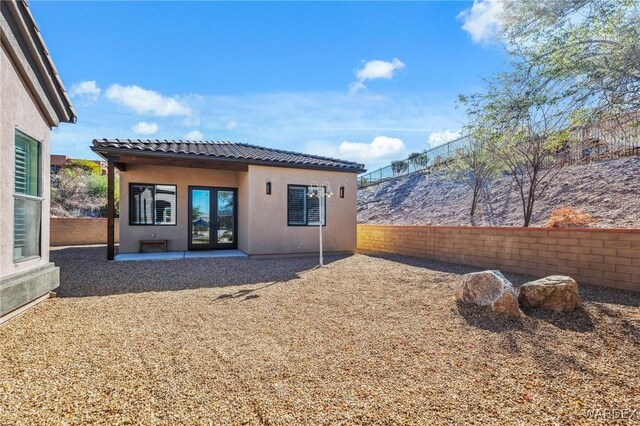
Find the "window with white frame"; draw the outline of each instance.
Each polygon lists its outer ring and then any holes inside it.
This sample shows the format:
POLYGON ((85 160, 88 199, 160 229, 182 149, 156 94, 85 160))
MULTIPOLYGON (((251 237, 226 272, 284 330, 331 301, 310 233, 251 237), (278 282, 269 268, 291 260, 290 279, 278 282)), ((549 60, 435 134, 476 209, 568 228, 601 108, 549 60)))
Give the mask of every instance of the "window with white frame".
POLYGON ((14 157, 14 211, 13 256, 14 261, 21 261, 39 257, 41 252, 41 234, 42 212, 40 155, 41 151, 40 142, 17 130, 15 134, 14 157))

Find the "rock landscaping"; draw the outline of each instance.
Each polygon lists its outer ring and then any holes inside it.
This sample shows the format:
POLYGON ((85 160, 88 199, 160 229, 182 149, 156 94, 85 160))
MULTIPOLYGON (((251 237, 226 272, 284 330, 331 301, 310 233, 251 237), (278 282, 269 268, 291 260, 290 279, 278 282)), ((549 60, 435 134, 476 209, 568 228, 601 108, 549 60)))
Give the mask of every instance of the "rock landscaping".
POLYGON ((520 304, 525 307, 545 309, 561 312, 571 312, 582 305, 576 281, 572 277, 556 275, 544 278, 523 284, 519 289, 519 294, 518 299, 520 304))
POLYGON ((456 291, 455 295, 457 300, 467 303, 472 303, 481 306, 490 306, 493 311, 506 314, 513 317, 521 317, 523 314, 518 305, 518 296, 510 281, 505 278, 500 271, 486 271, 467 274, 461 277, 459 286, 456 291))
POLYGON ((558 275, 550 276, 523 284, 516 290, 500 271, 496 270, 483 271, 471 273, 461 276, 454 295, 458 301, 483 306, 490 306, 492 311, 506 314, 513 317, 521 317, 523 314, 519 306, 549 310, 568 313, 573 311, 582 304, 576 281, 572 277, 558 275))
MULTIPOLYGON (((163 425, 202 424, 349 424, 590 425, 599 423, 586 417, 590 409, 638 409, 640 404, 640 294, 585 285, 579 287, 584 307, 569 313, 526 309, 527 315, 517 320, 472 304, 451 303, 458 277, 477 269, 398 256, 362 255, 326 258, 327 267, 315 269, 317 258, 265 259, 189 259, 178 261, 106 262, 104 247, 54 249, 51 258, 61 269, 62 283, 57 296, 0 326, 0 425, 41 424, 146 424, 163 425)), ((533 278, 504 273, 515 288, 533 278)))

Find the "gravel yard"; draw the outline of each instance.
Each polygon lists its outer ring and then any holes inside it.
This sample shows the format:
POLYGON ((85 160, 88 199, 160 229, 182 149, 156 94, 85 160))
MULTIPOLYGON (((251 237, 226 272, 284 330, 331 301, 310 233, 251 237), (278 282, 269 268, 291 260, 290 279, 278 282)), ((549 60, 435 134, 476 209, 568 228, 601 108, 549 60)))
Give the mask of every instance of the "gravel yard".
MULTIPOLYGON (((584 417, 587 409, 640 409, 640 294, 587 286, 580 288, 586 309, 567 315, 529 311, 523 320, 507 320, 481 309, 457 305, 453 297, 455 279, 470 268, 397 256, 359 255, 329 259, 329 266, 315 270, 316 258, 267 259, 202 259, 156 262, 106 263, 103 247, 54 249, 51 259, 60 266, 62 283, 57 296, 0 327, 0 424, 191 424, 401 423, 406 424, 598 424, 584 417)), ((517 285, 528 278, 506 274, 517 285)))

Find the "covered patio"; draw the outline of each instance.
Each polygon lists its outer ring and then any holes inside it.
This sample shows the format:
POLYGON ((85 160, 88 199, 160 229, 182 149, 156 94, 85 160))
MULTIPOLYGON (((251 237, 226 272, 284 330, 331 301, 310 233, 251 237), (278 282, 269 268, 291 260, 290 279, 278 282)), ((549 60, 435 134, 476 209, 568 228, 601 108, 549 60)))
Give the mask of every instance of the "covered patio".
MULTIPOLYGON (((119 221, 119 254, 134 254, 144 252, 143 245, 154 245, 166 252, 185 252, 239 250, 248 255, 304 255, 318 252, 318 226, 322 224, 326 237, 323 247, 327 253, 354 253, 356 248, 356 175, 365 169, 362 164, 330 158, 240 143, 225 142, 115 139, 95 139, 91 149, 107 161, 108 186, 107 219, 107 260, 115 260, 115 220, 119 221), (324 187, 333 188, 338 195, 319 209, 319 198, 310 197, 313 183, 322 182, 324 187), (119 218, 116 218, 116 192, 119 187, 119 218), (116 182, 116 170, 120 172, 116 182)), ((188 254, 164 254, 170 258, 192 256, 188 254)))

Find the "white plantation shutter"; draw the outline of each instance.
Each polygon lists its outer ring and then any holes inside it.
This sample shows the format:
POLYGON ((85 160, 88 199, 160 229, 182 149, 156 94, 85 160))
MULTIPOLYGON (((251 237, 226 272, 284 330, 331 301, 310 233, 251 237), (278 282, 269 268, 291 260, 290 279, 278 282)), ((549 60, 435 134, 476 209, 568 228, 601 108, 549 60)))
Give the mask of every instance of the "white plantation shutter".
POLYGON ((155 224, 159 225, 163 224, 172 225, 176 224, 175 208, 176 202, 176 186, 172 185, 156 185, 155 188, 154 207, 155 215, 155 224))
POLYGON ((41 215, 40 182, 41 178, 40 167, 40 146, 39 142, 20 132, 16 132, 14 150, 14 210, 13 259, 17 261, 40 256, 41 215))
MULTIPOLYGON (((310 187, 297 185, 289 185, 287 197, 288 223, 289 226, 305 225, 319 225, 319 199, 316 197, 308 197, 312 190, 310 187)), ((323 219, 323 225, 326 225, 326 207, 323 219)))
POLYGON ((306 221, 307 219, 306 214, 307 192, 307 188, 304 186, 288 186, 288 193, 287 207, 288 213, 288 225, 306 225, 306 221))
POLYGON ((135 184, 130 185, 130 225, 176 225, 176 185, 135 184))
POLYGON ((14 189, 16 193, 23 194, 27 194, 28 168, 28 154, 27 145, 23 142, 19 140, 16 140, 15 149, 15 182, 14 189))
POLYGON ((320 201, 318 197, 314 196, 315 197, 308 197, 307 206, 307 225, 319 225, 319 215, 320 211, 319 201, 320 201))

